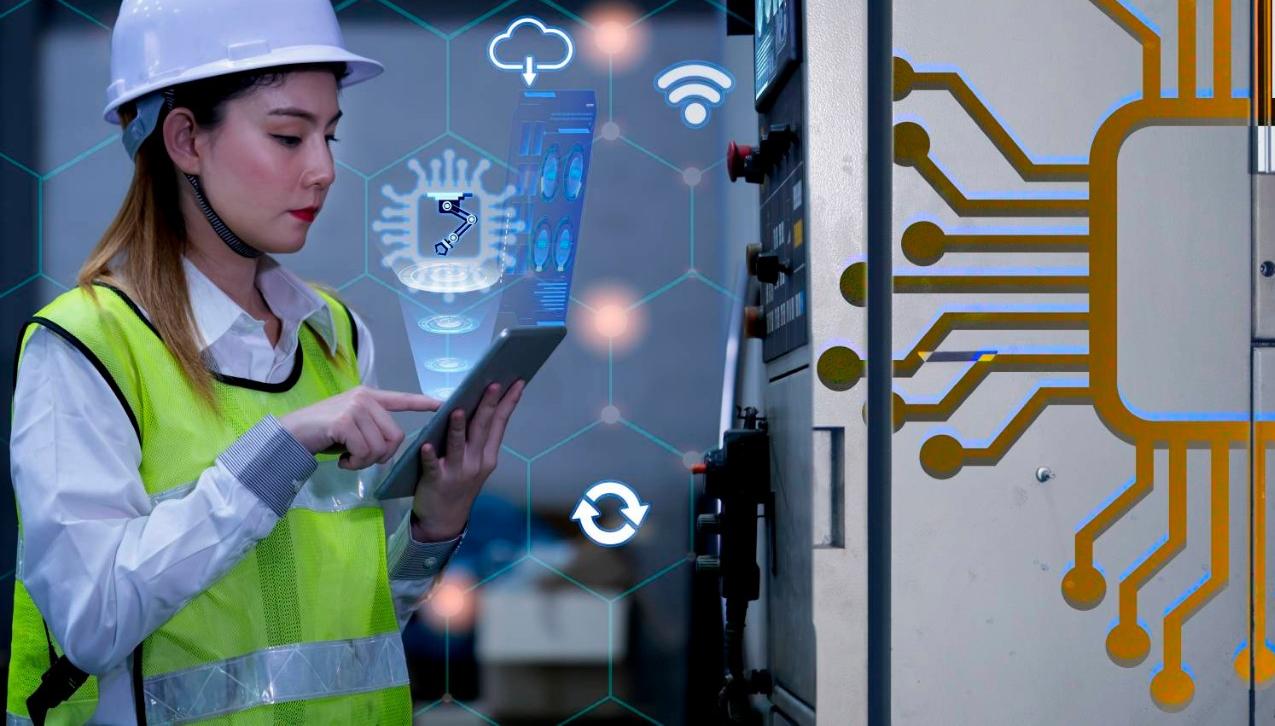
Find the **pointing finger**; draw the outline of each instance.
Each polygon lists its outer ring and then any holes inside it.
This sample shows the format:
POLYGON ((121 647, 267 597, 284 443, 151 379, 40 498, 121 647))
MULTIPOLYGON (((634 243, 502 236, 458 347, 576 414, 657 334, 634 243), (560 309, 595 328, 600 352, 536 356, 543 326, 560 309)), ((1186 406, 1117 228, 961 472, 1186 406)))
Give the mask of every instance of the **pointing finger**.
POLYGON ((389 411, 436 411, 443 404, 440 400, 423 394, 374 389, 368 389, 369 392, 380 405, 389 411))

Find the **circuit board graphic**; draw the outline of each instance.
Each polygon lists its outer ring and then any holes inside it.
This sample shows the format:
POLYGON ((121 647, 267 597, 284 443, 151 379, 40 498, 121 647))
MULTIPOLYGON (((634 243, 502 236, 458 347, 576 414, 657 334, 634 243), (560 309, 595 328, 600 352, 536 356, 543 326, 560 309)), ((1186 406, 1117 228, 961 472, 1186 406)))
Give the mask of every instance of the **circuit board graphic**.
MULTIPOLYGON (((921 402, 893 394, 895 431, 909 422, 946 422, 990 378, 1000 373, 1073 374, 1088 377, 1081 385, 1041 383, 986 445, 973 445, 948 432, 930 435, 919 449, 920 467, 933 479, 949 479, 967 467, 996 467, 1048 407, 1091 406, 1105 428, 1134 449, 1134 475, 1129 485, 1115 490, 1075 531, 1074 562, 1061 579, 1061 595, 1072 609, 1095 609, 1109 591, 1108 577, 1094 561, 1094 542, 1135 510, 1155 488, 1155 452, 1168 450, 1168 532, 1110 586, 1118 597, 1118 618, 1106 637, 1106 652, 1113 664, 1133 668, 1153 652, 1152 638, 1139 616, 1139 592, 1185 549, 1187 537, 1187 451, 1204 450, 1212 461, 1209 487, 1209 566, 1206 576, 1187 590, 1164 612, 1161 634, 1162 663, 1149 682, 1150 699, 1165 712, 1185 710, 1195 694, 1195 680, 1183 656, 1183 627, 1225 589, 1249 584, 1231 581, 1231 527, 1247 527, 1251 523, 1231 521, 1231 451, 1248 449, 1253 435, 1252 577, 1254 585, 1252 637, 1237 648, 1233 666, 1238 682, 1264 684, 1275 680, 1275 655, 1266 633, 1266 450, 1275 440, 1275 422, 1251 421, 1248 415, 1152 417, 1128 402, 1117 378, 1121 338, 1117 323, 1119 227, 1117 175, 1122 148, 1138 131, 1166 127, 1242 127, 1256 122, 1254 114, 1270 110, 1269 74, 1253 72, 1263 104, 1251 104, 1247 93, 1233 90, 1232 53, 1247 53, 1248 38, 1232 38, 1232 2, 1213 1, 1212 90, 1197 88, 1197 2, 1178 2, 1176 96, 1162 90, 1161 35, 1139 14, 1119 0, 1089 1, 1142 47, 1141 92, 1112 110, 1097 128, 1086 160, 1037 163, 957 70, 917 68, 902 56, 894 59, 894 98, 897 103, 916 93, 948 93, 1025 183, 1073 182, 1087 186, 1087 196, 1050 194, 993 198, 966 195, 935 159, 924 122, 904 119, 894 126, 896 173, 917 174, 955 215, 964 218, 1028 218, 1087 221, 1087 230, 1041 234, 956 232, 931 221, 916 221, 902 230, 901 251, 917 268, 937 265, 947 253, 1083 253, 1089 267, 1057 274, 899 274, 894 277, 895 295, 967 295, 983 299, 1003 293, 1069 293, 1087 296, 1087 310, 991 311, 977 309, 943 311, 907 354, 893 361, 894 378, 913 378, 929 362, 954 354, 939 350, 952 334, 978 331, 1088 331, 1087 351, 963 351, 970 364, 940 400, 921 402)), ((848 345, 833 345, 818 355, 816 373, 825 387, 841 392, 857 384, 866 370, 862 357, 848 345)), ((858 308, 866 304, 866 263, 857 260, 843 270, 840 282, 844 300, 858 308)), ((1269 0, 1254 17, 1255 33, 1270 37, 1269 0)))

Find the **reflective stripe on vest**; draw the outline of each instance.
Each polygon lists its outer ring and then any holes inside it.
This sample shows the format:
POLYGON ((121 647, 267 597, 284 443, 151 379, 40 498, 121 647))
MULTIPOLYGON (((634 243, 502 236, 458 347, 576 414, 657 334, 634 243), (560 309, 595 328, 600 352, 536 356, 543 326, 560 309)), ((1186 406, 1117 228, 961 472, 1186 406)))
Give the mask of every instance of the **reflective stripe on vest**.
POLYGON ((395 632, 354 640, 304 643, 265 649, 231 659, 146 679, 143 684, 147 724, 165 724, 205 719, 269 704, 379 690, 408 684, 408 676, 401 637, 395 632))

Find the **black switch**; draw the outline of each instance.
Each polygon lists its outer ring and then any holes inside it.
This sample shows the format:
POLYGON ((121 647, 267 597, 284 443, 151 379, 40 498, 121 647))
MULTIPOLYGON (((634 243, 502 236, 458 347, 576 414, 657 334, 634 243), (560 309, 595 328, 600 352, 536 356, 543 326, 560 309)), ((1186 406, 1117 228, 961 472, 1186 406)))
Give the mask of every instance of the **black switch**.
POLYGON ((791 266, 781 260, 778 254, 771 252, 764 252, 756 255, 753 259, 753 274, 760 282, 773 285, 779 281, 780 273, 791 275, 793 270, 791 266))

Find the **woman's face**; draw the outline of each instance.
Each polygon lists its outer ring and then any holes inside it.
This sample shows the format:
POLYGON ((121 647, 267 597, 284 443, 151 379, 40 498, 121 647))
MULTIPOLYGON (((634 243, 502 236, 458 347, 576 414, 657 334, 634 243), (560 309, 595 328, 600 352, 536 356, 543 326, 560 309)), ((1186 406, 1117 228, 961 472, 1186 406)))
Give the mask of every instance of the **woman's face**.
POLYGON ((196 142, 200 159, 199 177, 212 206, 234 232, 257 249, 269 253, 290 253, 300 249, 334 179, 334 164, 330 148, 340 114, 336 78, 328 71, 300 71, 288 73, 282 83, 259 87, 225 105, 223 122, 196 142))

